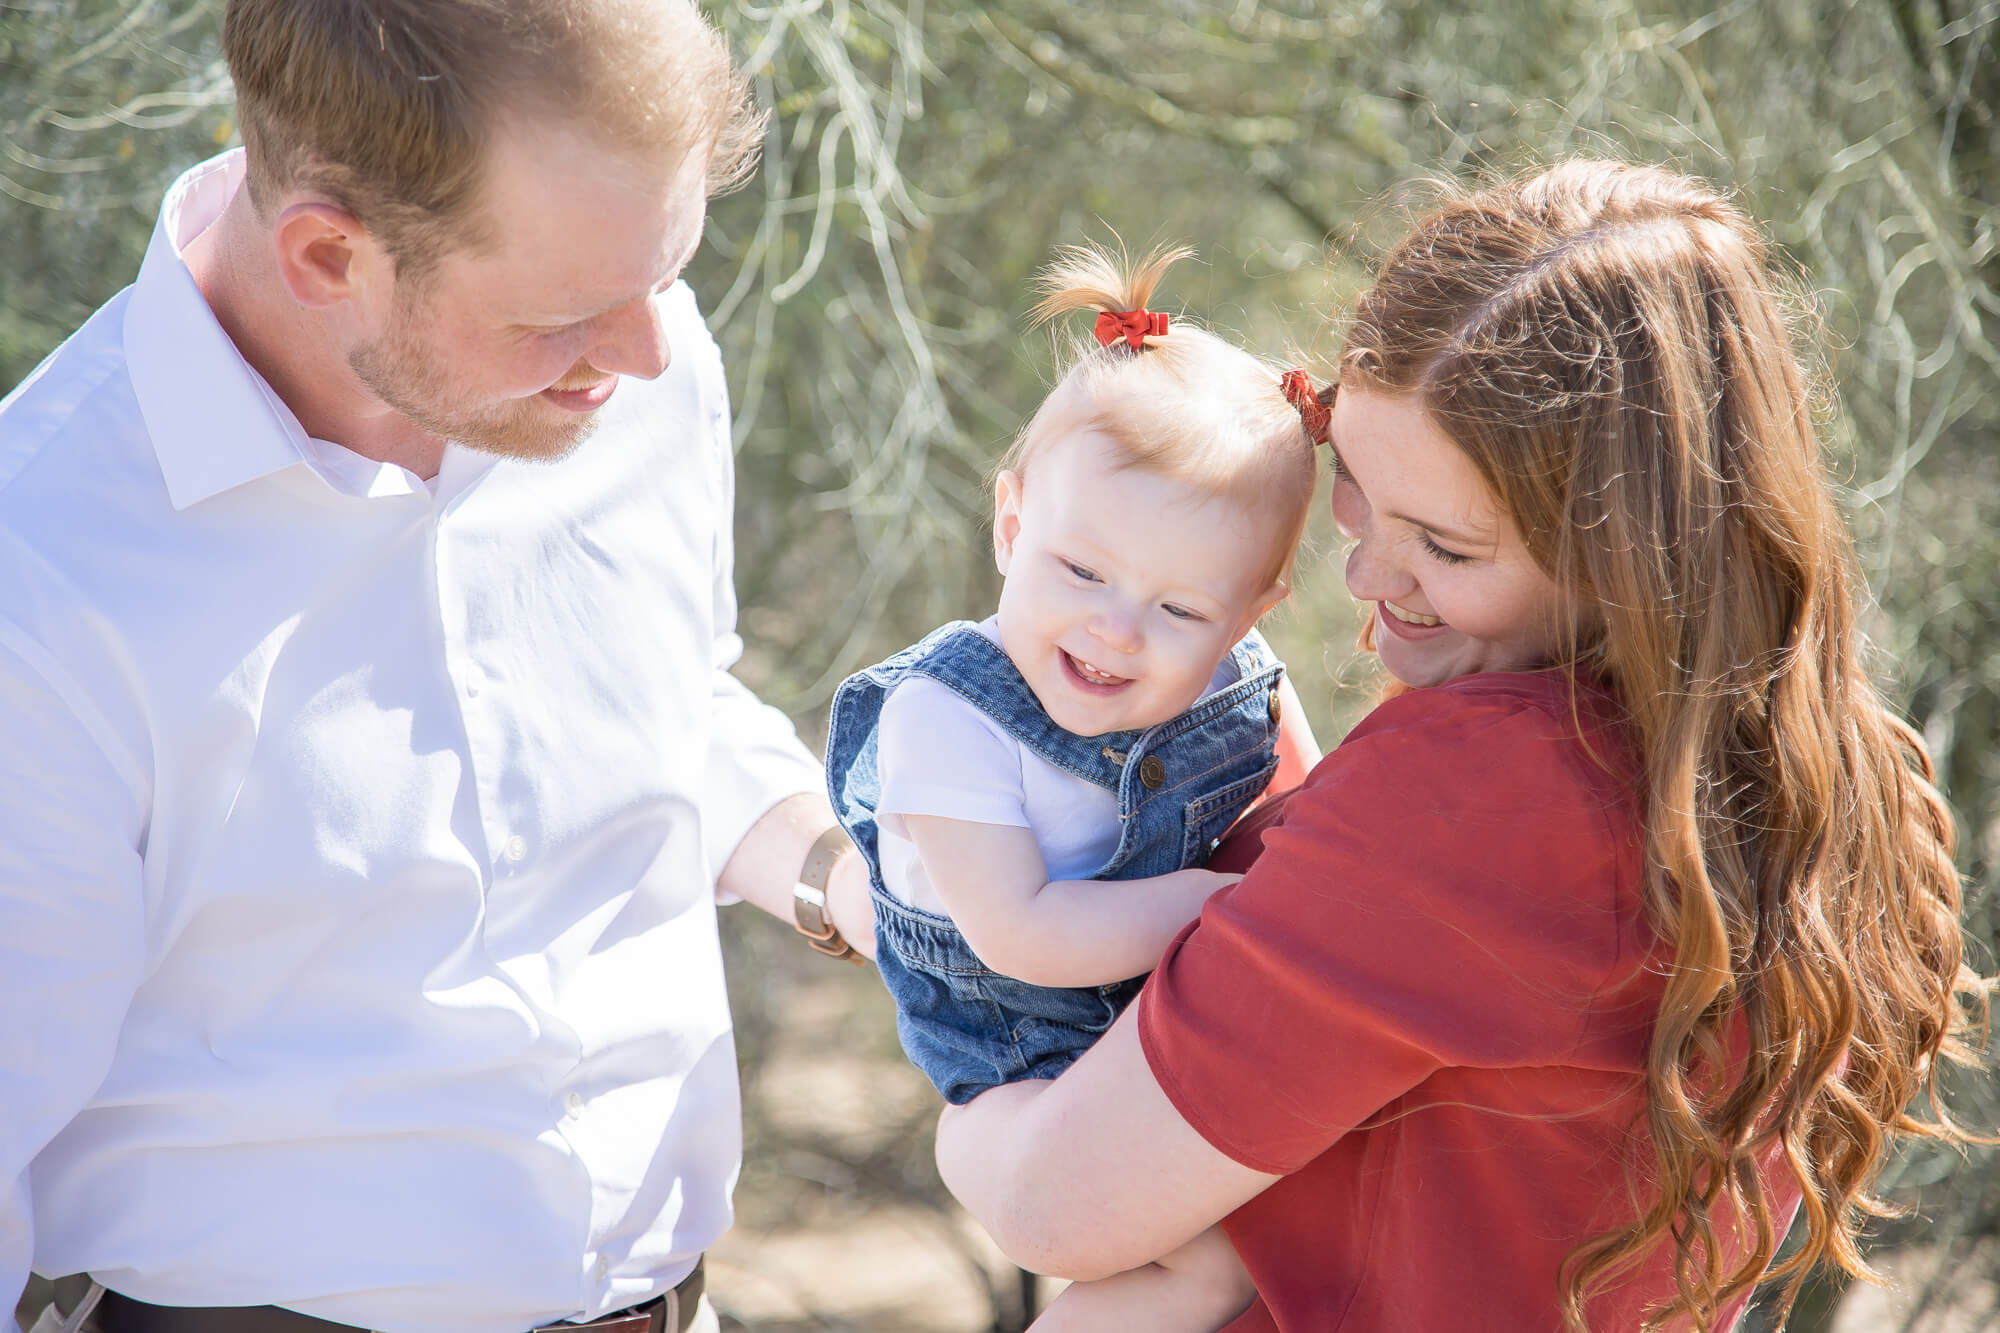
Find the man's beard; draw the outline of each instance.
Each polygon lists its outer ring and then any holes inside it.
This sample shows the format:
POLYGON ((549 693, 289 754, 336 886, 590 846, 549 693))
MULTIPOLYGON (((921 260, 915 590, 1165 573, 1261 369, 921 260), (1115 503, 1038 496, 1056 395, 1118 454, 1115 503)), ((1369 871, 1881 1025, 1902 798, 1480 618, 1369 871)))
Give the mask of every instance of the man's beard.
MULTIPOLYGON (((556 461, 568 455, 587 438, 597 425, 597 412, 570 413, 534 397, 477 404, 454 402, 450 390, 452 376, 425 340, 418 336, 406 309, 399 304, 384 335, 351 350, 347 360, 352 371, 375 396, 418 427, 442 439, 478 451, 527 461, 556 461)), ((604 376, 592 371, 586 383, 598 383, 604 376)))

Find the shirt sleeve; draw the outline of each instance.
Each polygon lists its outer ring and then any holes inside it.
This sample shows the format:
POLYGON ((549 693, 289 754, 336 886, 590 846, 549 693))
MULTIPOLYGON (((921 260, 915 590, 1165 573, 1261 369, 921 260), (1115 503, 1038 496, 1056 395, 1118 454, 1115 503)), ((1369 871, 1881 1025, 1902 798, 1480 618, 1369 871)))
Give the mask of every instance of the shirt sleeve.
POLYGON ((825 790, 821 766, 799 740, 791 720, 780 710, 764 703, 731 673, 745 646, 737 630, 737 603, 733 585, 734 463, 727 394, 719 354, 689 294, 685 295, 686 314, 675 332, 687 334, 692 346, 675 345, 675 353, 701 357, 706 444, 717 498, 713 576, 712 708, 702 827, 705 852, 713 874, 718 877, 746 833, 769 809, 791 796, 825 790))
POLYGON ((885 701, 879 722, 878 765, 882 786, 878 807, 879 815, 929 815, 987 824, 1032 827, 1027 816, 1020 747, 993 721, 946 686, 918 675, 901 681, 885 701))
POLYGON ((0 1310, 14 1311, 31 1263, 34 1227, 28 1185, 28 1166, 88 1101, 109 1069, 121 1024, 145 968, 145 907, 139 846, 145 819, 134 764, 52 661, 10 623, 0 619, 0 821, 0 1108, 0 1310))
POLYGON ((1447 1066, 1500 1068, 1572 1063, 1585 1029, 1603 1018, 1595 997, 1642 961, 1633 943, 1632 857, 1606 785, 1591 779, 1559 716, 1509 700, 1465 700, 1435 689, 1386 703, 1320 764, 1287 803, 1283 823, 1263 834, 1263 852, 1242 881, 1210 898, 1201 918, 1170 947, 1141 998, 1140 1035, 1152 1072, 1184 1118, 1217 1149, 1254 1170, 1288 1175, 1447 1066))

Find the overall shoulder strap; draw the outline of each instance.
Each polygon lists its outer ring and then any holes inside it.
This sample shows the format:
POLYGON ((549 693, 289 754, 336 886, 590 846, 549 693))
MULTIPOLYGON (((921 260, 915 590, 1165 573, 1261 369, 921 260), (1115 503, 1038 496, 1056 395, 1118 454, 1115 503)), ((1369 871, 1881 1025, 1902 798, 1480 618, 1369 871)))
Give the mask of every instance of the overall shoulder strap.
POLYGON ((1057 768, 1114 792, 1118 791, 1124 757, 1139 733, 1130 731, 1083 738, 1054 724, 1004 649, 970 626, 937 642, 921 661, 911 666, 910 674, 924 674, 950 689, 985 713, 1030 751, 1057 768))

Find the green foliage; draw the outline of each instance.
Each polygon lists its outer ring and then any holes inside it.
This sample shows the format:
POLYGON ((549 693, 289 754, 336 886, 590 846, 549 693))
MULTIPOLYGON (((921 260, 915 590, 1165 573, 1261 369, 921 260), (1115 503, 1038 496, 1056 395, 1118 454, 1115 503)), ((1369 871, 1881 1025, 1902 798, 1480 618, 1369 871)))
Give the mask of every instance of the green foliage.
POLYGON ((15 0, 0 7, 0 235, 7 237, 7 255, 0 273, 0 384, 11 385, 137 271, 163 187, 180 170, 232 136, 232 98, 214 34, 221 5, 212 0, 15 0))
MULTIPOLYGON (((1979 0, 1517 0, 1467 7, 1426 0, 1116 0, 1084 6, 1046 0, 732 0, 718 12, 774 116, 759 176, 713 208, 708 242, 691 275, 726 346, 742 467, 739 570, 752 681, 811 725, 839 677, 948 617, 984 613, 996 591, 984 526, 987 471, 1045 389, 1051 347, 1024 324, 1031 275, 1058 242, 1192 240, 1204 261, 1174 273, 1164 300, 1264 353, 1327 366, 1338 345, 1337 311, 1400 208, 1370 203, 1418 174, 1468 172, 1588 152, 1670 163, 1732 187, 1771 228, 1826 321, 1830 461, 1846 485, 1878 609, 1871 631, 1961 813, 1974 938, 1991 949, 2000 866, 2000 531, 1997 524, 2000 326, 2000 9, 1979 0)), ((0 9, 0 385, 10 383, 134 271, 163 181, 229 137, 227 87, 215 53, 216 0, 16 0, 0 9)), ((1370 690, 1349 663, 1352 628, 1334 561, 1307 560, 1304 591, 1272 628, 1327 736, 1365 706, 1370 690)), ((1898 1167, 1959 1264, 1996 1228, 1999 1167, 1916 1155, 1898 1167)), ((1965 1096, 1974 1120, 2000 1124, 2000 1097, 1977 1086, 1965 1096)), ((742 996, 749 1032, 760 1031, 755 991, 742 996)), ((1884 1241, 1923 1237, 1910 1223, 1884 1241)))

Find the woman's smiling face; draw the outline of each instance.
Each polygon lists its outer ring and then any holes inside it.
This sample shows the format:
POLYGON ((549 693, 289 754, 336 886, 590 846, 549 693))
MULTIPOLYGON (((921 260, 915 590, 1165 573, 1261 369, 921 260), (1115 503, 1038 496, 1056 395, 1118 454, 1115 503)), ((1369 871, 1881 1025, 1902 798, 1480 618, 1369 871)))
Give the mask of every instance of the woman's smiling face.
POLYGON ((1341 386, 1333 408, 1332 443, 1339 469, 1333 488, 1333 514, 1342 532, 1353 541, 1344 572, 1351 595, 1374 606, 1373 642, 1384 665, 1399 681, 1421 689, 1475 672, 1532 670, 1550 664, 1555 654, 1559 589, 1532 558, 1515 526, 1466 454, 1436 427, 1416 395, 1388 394, 1348 384, 1341 386))

